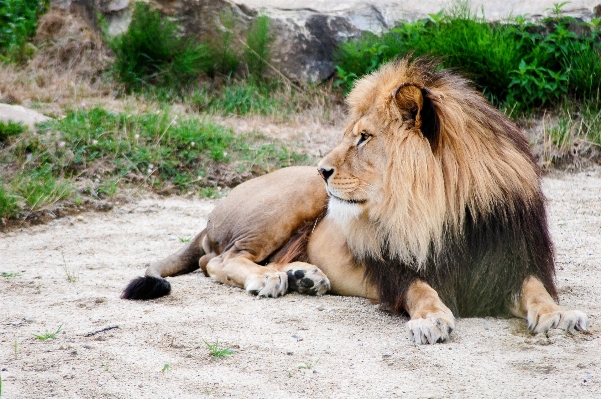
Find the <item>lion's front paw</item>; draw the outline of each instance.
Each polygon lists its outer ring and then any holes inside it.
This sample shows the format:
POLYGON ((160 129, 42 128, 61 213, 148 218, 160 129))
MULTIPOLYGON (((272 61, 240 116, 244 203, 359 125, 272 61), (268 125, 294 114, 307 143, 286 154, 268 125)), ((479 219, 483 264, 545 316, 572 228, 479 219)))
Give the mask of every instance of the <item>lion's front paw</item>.
POLYGON ((324 295, 330 288, 330 282, 327 276, 318 268, 312 265, 300 262, 293 262, 287 270, 287 277, 289 290, 298 292, 302 294, 313 295, 324 295))
POLYGON ((413 319, 407 322, 408 336, 411 341, 417 344, 429 344, 440 343, 448 340, 454 327, 454 319, 449 319, 446 317, 431 316, 424 318, 413 319))
POLYGON ((588 318, 583 312, 576 310, 558 310, 547 313, 535 314, 532 318, 528 316, 528 328, 530 332, 535 334, 548 332, 551 328, 561 329, 573 333, 577 331, 583 331, 587 330, 588 324, 588 318))
POLYGON ((273 271, 275 272, 268 272, 261 274, 255 274, 248 277, 245 284, 245 290, 250 293, 262 297, 270 297, 274 298, 285 294, 288 289, 288 278, 286 272, 273 271))

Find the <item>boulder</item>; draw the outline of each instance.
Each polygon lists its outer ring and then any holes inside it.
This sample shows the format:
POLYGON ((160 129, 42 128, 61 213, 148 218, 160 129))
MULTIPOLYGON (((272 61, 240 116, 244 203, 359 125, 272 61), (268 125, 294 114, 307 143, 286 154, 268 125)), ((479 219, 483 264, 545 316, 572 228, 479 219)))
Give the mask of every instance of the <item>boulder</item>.
MULTIPOLYGON (((214 35, 216 29, 224 29, 224 16, 234 22, 233 27, 237 43, 241 42, 254 19, 261 14, 269 15, 274 36, 271 64, 281 73, 294 81, 303 82, 320 82, 332 76, 335 71, 333 56, 336 48, 341 42, 358 37, 366 31, 378 34, 390 28, 400 21, 410 21, 427 17, 429 13, 438 13, 446 2, 438 0, 406 0, 402 2, 377 0, 352 0, 344 2, 335 2, 323 0, 309 0, 300 4, 284 0, 241 0, 237 3, 227 0, 148 0, 159 7, 162 12, 182 22, 187 33, 209 38, 214 35)), ((124 32, 130 22, 132 6, 135 0, 54 0, 51 6, 82 14, 91 25, 98 27, 97 13, 101 13, 108 26, 108 34, 114 35, 124 32)), ((538 0, 530 3, 519 0, 509 0, 505 2, 484 1, 481 9, 489 20, 501 20, 509 15, 527 15, 530 20, 539 20, 552 12, 555 0, 538 0)), ((595 8, 599 0, 575 0, 563 7, 564 14, 589 21, 600 11, 595 8)), ((473 5, 480 5, 476 0, 473 5)))
POLYGON ((37 122, 38 123, 42 122, 52 119, 34 110, 23 107, 18 105, 14 105, 4 104, 0 103, 0 121, 6 122, 10 121, 23 123, 27 128, 33 128, 37 122))

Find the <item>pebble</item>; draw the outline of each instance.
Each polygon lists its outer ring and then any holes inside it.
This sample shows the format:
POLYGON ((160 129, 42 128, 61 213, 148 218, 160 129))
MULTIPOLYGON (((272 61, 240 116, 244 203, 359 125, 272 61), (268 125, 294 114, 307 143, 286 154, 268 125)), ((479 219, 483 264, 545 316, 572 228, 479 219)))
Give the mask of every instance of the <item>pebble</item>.
POLYGON ((88 349, 92 349, 92 346, 88 344, 84 344, 83 347, 83 348, 88 349))

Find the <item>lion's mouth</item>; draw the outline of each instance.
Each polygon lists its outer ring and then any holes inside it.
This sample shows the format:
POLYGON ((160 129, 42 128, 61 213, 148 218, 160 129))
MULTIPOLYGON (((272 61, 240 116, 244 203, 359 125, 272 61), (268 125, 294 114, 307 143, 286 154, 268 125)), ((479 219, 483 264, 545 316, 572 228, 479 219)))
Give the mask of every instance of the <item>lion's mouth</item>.
POLYGON ((337 196, 333 194, 328 190, 328 195, 332 198, 344 203, 353 204, 362 204, 366 202, 368 200, 364 199, 344 199, 337 196))

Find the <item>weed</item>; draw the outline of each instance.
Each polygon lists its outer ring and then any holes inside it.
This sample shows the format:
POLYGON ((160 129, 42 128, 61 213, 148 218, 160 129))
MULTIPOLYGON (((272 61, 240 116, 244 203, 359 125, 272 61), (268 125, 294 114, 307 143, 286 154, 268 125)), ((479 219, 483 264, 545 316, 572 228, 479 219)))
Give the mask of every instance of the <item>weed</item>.
POLYGON ((298 369, 306 369, 310 370, 314 368, 318 363, 320 359, 318 358, 317 360, 313 361, 308 361, 303 364, 298 366, 298 369))
POLYGON ((56 335, 62 330, 63 325, 62 323, 54 333, 51 333, 47 331, 45 333, 41 334, 33 334, 35 337, 43 341, 45 341, 51 339, 56 339, 56 335))
POLYGON ((9 278, 18 277, 21 275, 18 273, 16 273, 2 272, 1 276, 5 278, 9 278))
POLYGON ((164 364, 163 368, 162 368, 161 372, 164 373, 170 369, 170 365, 168 364, 164 364))
POLYGON ((205 341, 204 342, 209 350, 210 354, 214 358, 223 358, 234 354, 234 351, 230 348, 220 348, 219 342, 217 341, 213 344, 208 343, 210 342, 205 341))
POLYGON ((179 241, 183 243, 186 243, 191 241, 191 237, 179 237, 179 241))
POLYGON ((15 340, 13 346, 14 351, 14 355, 15 359, 18 359, 18 342, 19 341, 15 340))
POLYGON ((274 39, 270 32, 270 19, 265 15, 260 15, 253 23, 247 33, 246 40, 247 47, 244 53, 246 62, 251 76, 261 79, 264 75, 266 67, 270 59, 270 46, 274 39))
POLYGON ((68 282, 73 283, 79 280, 79 274, 76 269, 68 266, 65 259, 64 252, 61 252, 63 260, 63 270, 64 270, 66 274, 66 278, 68 282))
POLYGON ((176 86, 184 84, 204 71, 209 70, 211 57, 208 47, 180 35, 178 25, 166 18, 162 17, 159 11, 142 2, 136 2, 134 9, 131 22, 126 33, 109 42, 109 44, 115 53, 115 60, 113 68, 120 81, 124 83, 127 91, 138 90, 149 85, 170 86, 176 86))

